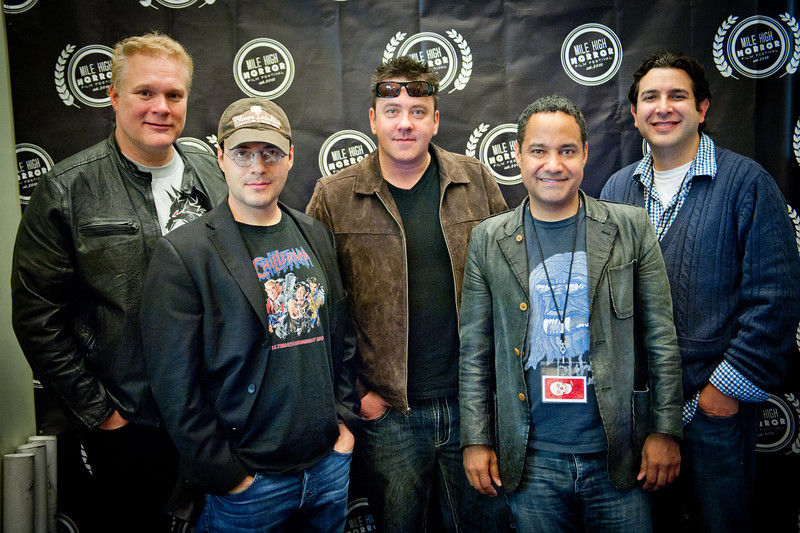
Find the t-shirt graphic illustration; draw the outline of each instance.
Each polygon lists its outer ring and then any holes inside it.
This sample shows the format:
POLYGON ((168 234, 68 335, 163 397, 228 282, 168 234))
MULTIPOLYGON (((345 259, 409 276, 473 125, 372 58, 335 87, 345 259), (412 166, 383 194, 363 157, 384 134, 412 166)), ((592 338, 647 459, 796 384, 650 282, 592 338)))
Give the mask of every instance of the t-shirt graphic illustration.
POLYGON ((253 259, 254 268, 265 291, 268 320, 268 328, 274 343, 271 349, 279 349, 323 340, 320 322, 320 310, 325 304, 325 288, 323 284, 324 277, 305 247, 300 246, 274 250, 253 259))
POLYGON ((589 322, 587 264, 585 252, 576 252, 569 287, 569 295, 567 300, 567 285, 572 253, 555 254, 547 259, 547 268, 552 284, 552 293, 544 267, 541 263, 531 270, 529 281, 532 313, 529 332, 530 346, 529 357, 525 366, 526 370, 538 367, 543 379, 542 401, 586 401, 586 387, 591 384, 591 368, 586 356, 589 349, 589 322), (562 326, 559 314, 564 317, 564 338, 562 354, 562 326), (571 379, 547 379, 552 376, 571 379), (553 297, 553 293, 558 304, 557 309, 553 297), (566 299, 567 309, 563 310, 566 299))

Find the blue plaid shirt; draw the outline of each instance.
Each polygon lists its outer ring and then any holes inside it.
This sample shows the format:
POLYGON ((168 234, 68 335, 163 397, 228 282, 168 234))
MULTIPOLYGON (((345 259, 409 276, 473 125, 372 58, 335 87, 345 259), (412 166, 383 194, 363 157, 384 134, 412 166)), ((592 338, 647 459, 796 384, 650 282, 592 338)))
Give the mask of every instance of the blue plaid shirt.
MULTIPOLYGON (((698 176, 708 176, 713 180, 717 171, 714 142, 706 135, 701 133, 698 151, 679 189, 667 204, 663 205, 654 186, 654 171, 652 154, 648 153, 641 161, 633 172, 634 178, 642 184, 644 191, 644 205, 660 241, 674 220, 685 201, 691 188, 693 177, 698 176)), ((752 402, 764 401, 768 398, 768 394, 753 384, 731 365, 727 360, 723 360, 711 375, 709 382, 726 395, 741 401, 752 402)), ((699 391, 683 405, 683 424, 685 425, 692 420, 697 409, 699 396, 699 391)))

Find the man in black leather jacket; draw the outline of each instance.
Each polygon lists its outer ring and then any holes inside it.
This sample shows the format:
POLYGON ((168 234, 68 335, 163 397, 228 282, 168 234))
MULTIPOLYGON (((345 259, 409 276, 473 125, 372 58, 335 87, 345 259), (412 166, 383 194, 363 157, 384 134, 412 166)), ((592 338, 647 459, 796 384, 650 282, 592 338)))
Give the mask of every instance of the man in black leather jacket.
POLYGON ((116 130, 105 140, 62 161, 38 184, 20 222, 14 253, 11 284, 13 325, 20 345, 36 377, 82 431, 89 464, 98 484, 97 523, 113 520, 115 531, 164 531, 168 520, 162 509, 176 477, 176 453, 166 433, 147 381, 139 331, 139 311, 143 280, 154 245, 161 235, 209 210, 225 198, 227 189, 214 157, 199 150, 177 148, 176 140, 183 130, 192 72, 192 60, 180 44, 163 35, 152 34, 124 39, 115 46, 109 92, 116 115, 116 130), (122 507, 137 511, 122 514, 122 507))

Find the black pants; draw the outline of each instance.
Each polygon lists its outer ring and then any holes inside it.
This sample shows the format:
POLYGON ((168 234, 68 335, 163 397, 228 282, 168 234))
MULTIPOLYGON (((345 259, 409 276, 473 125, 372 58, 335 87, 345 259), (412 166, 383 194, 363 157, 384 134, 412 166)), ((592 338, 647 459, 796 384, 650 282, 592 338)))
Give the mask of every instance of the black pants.
POLYGON ((94 430, 86 434, 83 445, 86 452, 86 461, 95 481, 97 507, 87 525, 90 532, 169 532, 172 519, 163 510, 177 479, 177 453, 165 429, 130 423, 116 430, 94 430))

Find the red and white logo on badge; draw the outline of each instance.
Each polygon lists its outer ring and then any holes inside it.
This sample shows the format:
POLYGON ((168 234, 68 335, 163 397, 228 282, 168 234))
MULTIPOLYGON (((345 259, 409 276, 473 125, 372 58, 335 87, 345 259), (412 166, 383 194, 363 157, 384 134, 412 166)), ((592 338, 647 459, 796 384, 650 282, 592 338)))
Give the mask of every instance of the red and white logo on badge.
POLYGON ((543 402, 558 403, 586 403, 586 376, 572 376, 568 377, 560 376, 542 376, 543 402))

